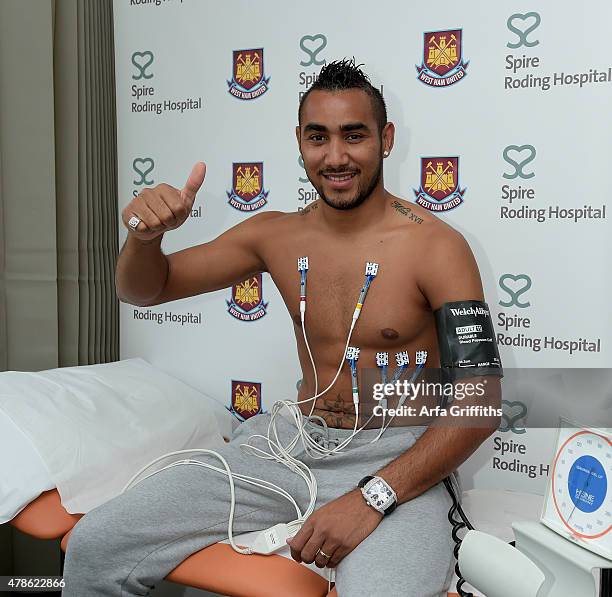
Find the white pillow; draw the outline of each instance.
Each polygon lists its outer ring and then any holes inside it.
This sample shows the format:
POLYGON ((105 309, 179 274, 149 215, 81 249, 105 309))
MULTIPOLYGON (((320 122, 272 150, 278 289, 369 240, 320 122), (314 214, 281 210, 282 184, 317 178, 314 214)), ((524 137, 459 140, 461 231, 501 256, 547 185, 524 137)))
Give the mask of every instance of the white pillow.
MULTIPOLYGON (((134 473, 153 459, 171 451, 190 448, 209 448, 224 444, 217 419, 222 408, 219 403, 138 358, 97 365, 61 368, 36 373, 11 371, 0 373, 0 409, 9 416, 35 447, 61 497, 62 503, 69 513, 85 513, 119 494, 134 473)), ((177 456, 160 462, 146 474, 184 456, 177 456)), ((34 487, 23 493, 33 495, 34 487)))
POLYGON ((55 484, 38 453, 30 441, 19 428, 13 422, 7 414, 0 410, 0 524, 4 524, 16 516, 26 505, 37 497, 43 492, 54 488, 55 484))

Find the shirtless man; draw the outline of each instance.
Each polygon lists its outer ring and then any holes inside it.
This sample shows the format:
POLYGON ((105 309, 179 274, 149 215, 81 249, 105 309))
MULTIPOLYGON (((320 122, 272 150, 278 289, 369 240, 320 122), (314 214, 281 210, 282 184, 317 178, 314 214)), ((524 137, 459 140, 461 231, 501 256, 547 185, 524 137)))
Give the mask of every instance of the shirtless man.
MULTIPOLYGON (((381 264, 352 337, 351 345, 360 348, 359 367, 376 368, 374 353, 408 351, 412 358, 417 350, 426 350, 428 366, 439 367, 438 343, 433 312, 448 301, 484 300, 479 271, 470 249, 462 235, 420 207, 390 194, 383 186, 383 161, 393 149, 395 126, 388 122, 383 98, 353 62, 330 63, 301 102, 296 136, 307 175, 321 198, 299 212, 268 211, 254 215, 211 241, 165 256, 160 249, 163 234, 185 223, 205 176, 205 164, 196 163, 183 190, 164 184, 143 191, 124 208, 122 216, 129 232, 116 269, 117 292, 122 301, 140 306, 151 306, 232 286, 262 271, 271 274, 292 317, 303 378, 298 397, 301 401, 315 394, 314 376, 300 327, 298 259, 308 255, 309 262, 306 330, 317 368, 320 391, 331 382, 339 366, 367 261, 381 264), (135 215, 140 221, 134 229, 128 224, 135 215)), ((362 464, 365 473, 381 477, 397 492, 397 513, 386 517, 367 505, 354 477, 326 497, 289 544, 294 560, 338 568, 337 587, 340 597, 364 595, 445 595, 453 565, 451 527, 445 518, 451 501, 439 482, 453 472, 496 429, 499 419, 491 419, 489 425, 471 429, 431 427, 412 437, 412 445, 405 450, 403 430, 392 427, 396 440, 378 460, 362 464), (422 558, 414 565, 417 551, 422 558)), ((345 366, 333 387, 316 401, 314 414, 323 418, 332 430, 352 430, 355 420, 349 367, 345 366)), ((176 555, 172 566, 159 570, 159 579, 190 553, 206 543, 176 555)), ((79 540, 67 556, 65 573, 71 574, 71 558, 79 561, 79 540)), ((155 575, 143 572, 136 587, 151 586, 155 575)), ((122 595, 142 594, 124 579, 122 595)), ((241 425, 254 433, 260 414, 241 425)), ((220 495, 229 496, 226 479, 220 479, 220 495)), ((339 479, 351 467, 337 464, 339 479)), ((120 594, 89 589, 88 595, 120 594)), ((498 378, 489 378, 492 391, 499 387, 498 378)), ((310 413, 311 403, 300 405, 305 416, 310 413)), ((138 486, 108 504, 141 490, 138 486)), ((75 588, 80 573, 75 563, 75 588)), ((68 577, 66 595, 72 594, 68 577)), ((93 518, 94 510, 82 519, 93 518)))

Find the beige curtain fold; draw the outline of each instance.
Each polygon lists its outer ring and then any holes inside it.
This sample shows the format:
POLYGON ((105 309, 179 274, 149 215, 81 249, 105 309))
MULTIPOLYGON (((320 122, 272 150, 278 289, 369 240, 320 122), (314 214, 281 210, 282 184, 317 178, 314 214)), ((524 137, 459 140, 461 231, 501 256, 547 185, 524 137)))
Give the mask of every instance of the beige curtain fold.
MULTIPOLYGON (((112 0, 0 0, 0 370, 30 370, 113 361, 119 358, 119 308, 114 286, 114 271, 118 250, 115 87, 112 0)), ((60 562, 58 541, 43 542, 18 532, 7 524, 0 526, 0 575, 59 575, 60 562)))
POLYGON ((0 369, 30 370, 113 361, 119 358, 119 309, 114 286, 114 269, 118 252, 116 124, 112 0, 1 0, 0 5, 0 261, 0 369))

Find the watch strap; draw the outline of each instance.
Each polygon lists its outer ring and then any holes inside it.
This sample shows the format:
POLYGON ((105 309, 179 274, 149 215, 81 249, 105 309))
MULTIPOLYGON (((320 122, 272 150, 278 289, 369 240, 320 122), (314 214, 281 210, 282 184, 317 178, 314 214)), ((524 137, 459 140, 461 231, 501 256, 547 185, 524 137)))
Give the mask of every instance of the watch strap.
POLYGON ((370 475, 364 477, 359 481, 358 486, 361 488, 363 488, 366 484, 367 483, 374 478, 374 477, 370 475))

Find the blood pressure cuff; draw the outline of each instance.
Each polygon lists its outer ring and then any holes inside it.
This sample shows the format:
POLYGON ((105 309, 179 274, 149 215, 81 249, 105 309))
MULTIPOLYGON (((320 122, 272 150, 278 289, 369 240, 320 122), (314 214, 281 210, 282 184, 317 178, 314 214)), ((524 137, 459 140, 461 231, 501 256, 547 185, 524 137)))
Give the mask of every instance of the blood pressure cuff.
POLYGON ((490 312, 488 306, 485 302, 474 300, 466 300, 446 303, 439 309, 434 312, 437 330, 441 368, 444 377, 450 381, 462 378, 485 375, 492 375, 503 377, 503 371, 490 312))

